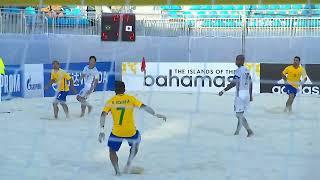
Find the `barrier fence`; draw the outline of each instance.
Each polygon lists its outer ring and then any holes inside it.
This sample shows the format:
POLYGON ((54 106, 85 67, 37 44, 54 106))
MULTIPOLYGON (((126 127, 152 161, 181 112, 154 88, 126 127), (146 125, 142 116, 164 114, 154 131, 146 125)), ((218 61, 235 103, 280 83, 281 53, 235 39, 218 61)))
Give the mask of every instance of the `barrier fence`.
MULTIPOLYGON (((159 15, 137 15, 136 26, 136 35, 141 36, 198 36, 221 37, 242 37, 243 35, 257 37, 276 37, 291 36, 316 37, 320 36, 320 17, 316 16, 273 17, 262 18, 248 17, 240 15, 232 18, 188 18, 184 16, 177 18, 171 18, 167 16, 159 15)), ((99 14, 88 14, 77 16, 49 17, 46 13, 27 14, 23 11, 17 12, 8 12, 0 9, 0 34, 12 33, 21 34, 47 34, 51 33, 56 34, 93 35, 100 35, 101 29, 101 19, 99 14)))

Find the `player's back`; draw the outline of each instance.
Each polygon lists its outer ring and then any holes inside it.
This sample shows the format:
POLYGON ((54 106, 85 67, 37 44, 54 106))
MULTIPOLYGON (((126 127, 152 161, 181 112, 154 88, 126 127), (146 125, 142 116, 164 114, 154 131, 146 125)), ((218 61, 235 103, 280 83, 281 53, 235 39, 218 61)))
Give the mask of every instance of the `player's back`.
POLYGON ((118 94, 120 95, 116 95, 109 100, 104 110, 105 112, 109 112, 111 111, 113 119, 113 128, 112 133, 117 136, 124 137, 129 137, 133 136, 136 132, 136 130, 134 118, 134 108, 137 107, 141 107, 142 103, 133 96, 132 96, 125 94, 118 94))
POLYGON ((238 68, 235 73, 235 78, 237 79, 236 83, 236 87, 237 91, 247 91, 249 92, 251 80, 251 76, 249 71, 246 67, 242 66, 238 68))

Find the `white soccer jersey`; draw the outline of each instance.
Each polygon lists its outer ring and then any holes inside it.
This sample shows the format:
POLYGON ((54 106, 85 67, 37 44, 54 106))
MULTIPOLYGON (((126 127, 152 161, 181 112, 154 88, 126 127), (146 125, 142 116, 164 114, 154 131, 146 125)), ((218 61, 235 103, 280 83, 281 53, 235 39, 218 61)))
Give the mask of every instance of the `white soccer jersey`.
POLYGON ((244 92, 245 91, 249 93, 250 85, 252 82, 251 76, 249 71, 246 67, 242 66, 235 71, 234 80, 236 83, 236 95, 240 95, 239 94, 240 91, 244 92))
POLYGON ((242 66, 238 68, 235 73, 234 80, 236 84, 236 93, 234 105, 234 111, 237 112, 245 112, 248 108, 250 100, 250 92, 249 94, 250 85, 252 82, 250 73, 246 67, 242 66))
POLYGON ((85 66, 82 72, 82 73, 84 76, 84 81, 85 87, 91 87, 91 84, 92 86, 94 80, 99 79, 99 73, 96 67, 95 67, 91 69, 90 70, 89 65, 85 66))

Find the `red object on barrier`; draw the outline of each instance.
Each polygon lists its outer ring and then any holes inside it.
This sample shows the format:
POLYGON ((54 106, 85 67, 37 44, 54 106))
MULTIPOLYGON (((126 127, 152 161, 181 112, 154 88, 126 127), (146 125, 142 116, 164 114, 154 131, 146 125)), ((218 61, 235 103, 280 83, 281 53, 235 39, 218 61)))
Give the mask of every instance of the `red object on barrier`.
POLYGON ((141 72, 146 72, 146 62, 144 56, 141 63, 141 72))

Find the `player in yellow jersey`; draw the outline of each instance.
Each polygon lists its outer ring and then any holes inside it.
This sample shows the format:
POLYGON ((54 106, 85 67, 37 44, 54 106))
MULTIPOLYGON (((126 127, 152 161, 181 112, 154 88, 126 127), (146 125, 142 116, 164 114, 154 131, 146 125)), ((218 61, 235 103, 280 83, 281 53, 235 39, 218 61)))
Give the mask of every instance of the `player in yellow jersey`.
POLYGON ((154 110, 150 107, 145 105, 133 96, 125 94, 125 84, 121 81, 115 81, 115 91, 116 95, 109 100, 107 102, 101 114, 100 123, 101 131, 99 135, 99 143, 103 142, 105 138, 104 128, 106 115, 111 112, 113 120, 113 128, 108 140, 109 154, 110 159, 115 170, 116 175, 119 176, 120 172, 118 162, 118 157, 116 152, 120 149, 123 140, 127 140, 130 147, 130 152, 128 160, 126 165, 124 169, 124 173, 128 173, 130 170, 131 164, 138 151, 141 138, 139 131, 136 128, 134 118, 134 108, 136 107, 144 110, 154 116, 162 119, 166 122, 166 117, 160 114, 156 114, 154 110))
POLYGON ((283 72, 282 73, 282 77, 284 80, 286 85, 285 86, 284 90, 289 96, 288 101, 287 99, 286 105, 285 112, 291 112, 292 110, 292 105, 298 91, 299 86, 304 84, 307 80, 307 75, 305 69, 301 66, 300 61, 300 57, 296 56, 295 58, 294 56, 293 64, 285 68, 283 72), (301 78, 303 79, 301 82, 301 78))
POLYGON ((69 86, 68 84, 70 81, 70 85, 72 89, 72 90, 75 94, 77 93, 74 87, 74 85, 73 80, 69 74, 62 69, 61 70, 59 61, 56 61, 56 60, 52 62, 53 68, 51 72, 51 79, 49 83, 45 88, 46 91, 53 83, 56 83, 58 92, 56 97, 53 103, 54 115, 54 116, 57 120, 58 116, 59 107, 58 109, 58 103, 62 104, 60 105, 62 106, 67 118, 69 118, 69 112, 68 107, 66 103, 66 98, 68 94, 69 90, 69 86))
MULTIPOLYGON (((5 73, 5 66, 3 62, 3 60, 0 56, 0 79, 2 74, 3 76, 5 73)), ((0 85, 0 103, 2 98, 2 96, 1 98, 2 88, 0 85)))

